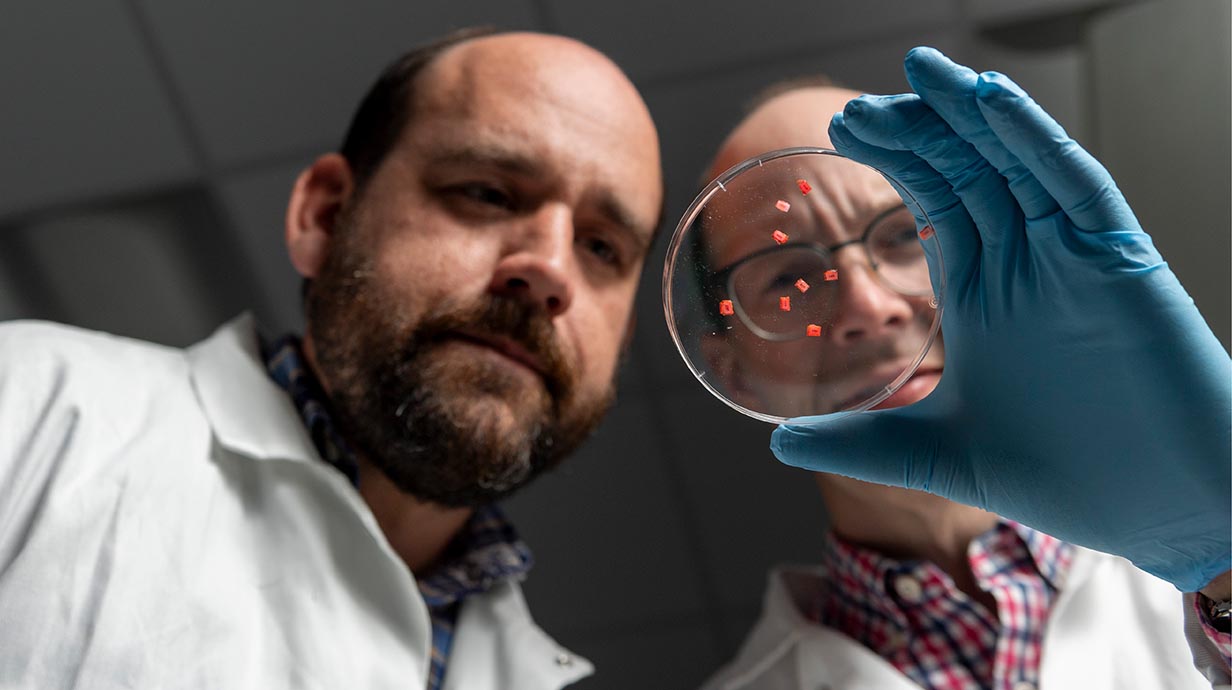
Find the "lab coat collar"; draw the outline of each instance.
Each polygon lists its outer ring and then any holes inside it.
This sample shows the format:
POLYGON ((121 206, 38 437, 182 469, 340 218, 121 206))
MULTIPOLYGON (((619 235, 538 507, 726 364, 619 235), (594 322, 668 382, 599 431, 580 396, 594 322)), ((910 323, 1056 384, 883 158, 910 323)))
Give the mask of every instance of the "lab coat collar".
POLYGON ((592 674, 595 670, 591 662, 558 644, 534 623, 519 586, 507 581, 498 585, 486 595, 467 600, 462 607, 444 684, 445 690, 472 690, 476 688, 500 688, 504 690, 534 690, 542 688, 559 688, 573 683, 592 674))
POLYGON ((291 399, 268 375, 261 358, 254 319, 250 313, 244 313, 221 327, 207 339, 189 348, 187 357, 196 394, 220 444, 238 454, 257 459, 276 459, 319 462, 319 456, 291 399))
POLYGON ((790 663, 795 667, 795 675, 819 683, 821 687, 842 687, 851 690, 908 690, 917 687, 884 659, 838 631, 813 623, 801 612, 807 602, 816 600, 827 581, 826 569, 818 566, 781 566, 771 571, 764 599, 762 616, 730 668, 706 687, 716 690, 743 690, 754 687, 766 671, 783 663, 790 663), (785 662, 784 657, 793 657, 791 662, 785 662))

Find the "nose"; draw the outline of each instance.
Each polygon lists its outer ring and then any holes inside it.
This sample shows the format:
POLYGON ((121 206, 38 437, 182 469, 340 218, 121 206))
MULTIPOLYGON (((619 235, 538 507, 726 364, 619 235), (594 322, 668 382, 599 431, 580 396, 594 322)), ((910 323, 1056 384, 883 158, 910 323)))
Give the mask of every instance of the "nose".
POLYGON ((829 334, 831 341, 841 345, 853 345, 868 339, 876 340, 891 336, 910 323, 913 314, 911 304, 901 295, 885 286, 877 277, 873 268, 861 257, 856 260, 857 252, 849 252, 847 261, 838 260, 840 276, 837 286, 839 291, 836 315, 831 325, 829 334))
POLYGON ((544 205, 533 214, 520 220, 515 227, 509 228, 489 289, 492 293, 520 300, 543 311, 552 318, 564 313, 572 303, 574 287, 571 277, 573 268, 573 222, 571 209, 563 205, 544 205))

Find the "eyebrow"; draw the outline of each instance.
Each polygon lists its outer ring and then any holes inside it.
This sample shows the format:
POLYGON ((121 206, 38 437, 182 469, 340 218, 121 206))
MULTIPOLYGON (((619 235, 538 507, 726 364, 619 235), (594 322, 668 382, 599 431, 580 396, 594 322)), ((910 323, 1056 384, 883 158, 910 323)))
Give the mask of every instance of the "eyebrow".
MULTIPOLYGON (((435 165, 484 166, 511 174, 541 178, 547 176, 548 171, 545 166, 532 157, 521 152, 500 146, 482 145, 446 149, 429 156, 429 163, 435 165)), ((636 214, 607 188, 598 191, 596 203, 599 214, 616 228, 632 237, 641 255, 645 255, 650 249, 654 228, 638 220, 636 214)))
POLYGON ((429 163, 437 165, 476 165, 495 168, 506 172, 531 176, 540 176, 545 172, 543 166, 526 154, 501 147, 489 146, 468 146, 460 148, 449 148, 429 156, 429 163))

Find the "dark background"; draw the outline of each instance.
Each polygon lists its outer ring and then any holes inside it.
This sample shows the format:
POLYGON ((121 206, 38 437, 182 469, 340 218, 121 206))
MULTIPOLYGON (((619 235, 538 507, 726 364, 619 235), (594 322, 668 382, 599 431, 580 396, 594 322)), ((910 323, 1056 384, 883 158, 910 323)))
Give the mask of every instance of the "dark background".
MULTIPOLYGON (((298 282, 282 248, 282 216, 293 175, 317 154, 335 148, 354 105, 384 63, 418 42, 458 27, 481 23, 567 34, 603 49, 627 70, 645 96, 661 131, 669 187, 667 232, 691 199, 707 161, 750 97, 772 81, 819 72, 873 93, 905 90, 900 58, 912 45, 930 44, 979 69, 998 69, 1017 79, 1108 166, 1226 347, 1229 339, 1229 58, 1229 0, 1131 2, 1108 0, 759 0, 619 0, 473 0, 466 2, 301 1, 17 0, 5 3, 0 20, 0 318, 48 318, 177 345, 191 344, 243 309, 252 309, 270 334, 300 326, 298 282)), ((510 502, 510 510, 539 560, 525 588, 536 616, 550 633, 600 666, 583 688, 690 688, 731 656, 758 612, 765 570, 776 561, 813 561, 826 520, 810 476, 778 465, 766 448, 771 427, 742 418, 706 394, 684 367, 666 333, 659 294, 664 244, 662 239, 648 264, 639 302, 639 328, 616 411, 581 455, 510 502)))

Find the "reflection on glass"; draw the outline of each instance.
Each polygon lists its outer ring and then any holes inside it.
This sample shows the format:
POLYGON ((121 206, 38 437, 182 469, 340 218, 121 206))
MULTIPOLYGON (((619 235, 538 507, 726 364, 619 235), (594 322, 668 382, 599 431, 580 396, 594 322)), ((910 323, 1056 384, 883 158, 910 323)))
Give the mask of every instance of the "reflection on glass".
POLYGON ((886 400, 916 372, 941 371, 940 315, 929 268, 941 264, 939 239, 913 215, 893 183, 877 171, 823 149, 792 149, 763 155, 734 167, 705 189, 685 214, 669 247, 664 276, 665 309, 676 344, 697 378, 725 403, 760 420, 781 421, 789 417, 866 409, 886 400))

